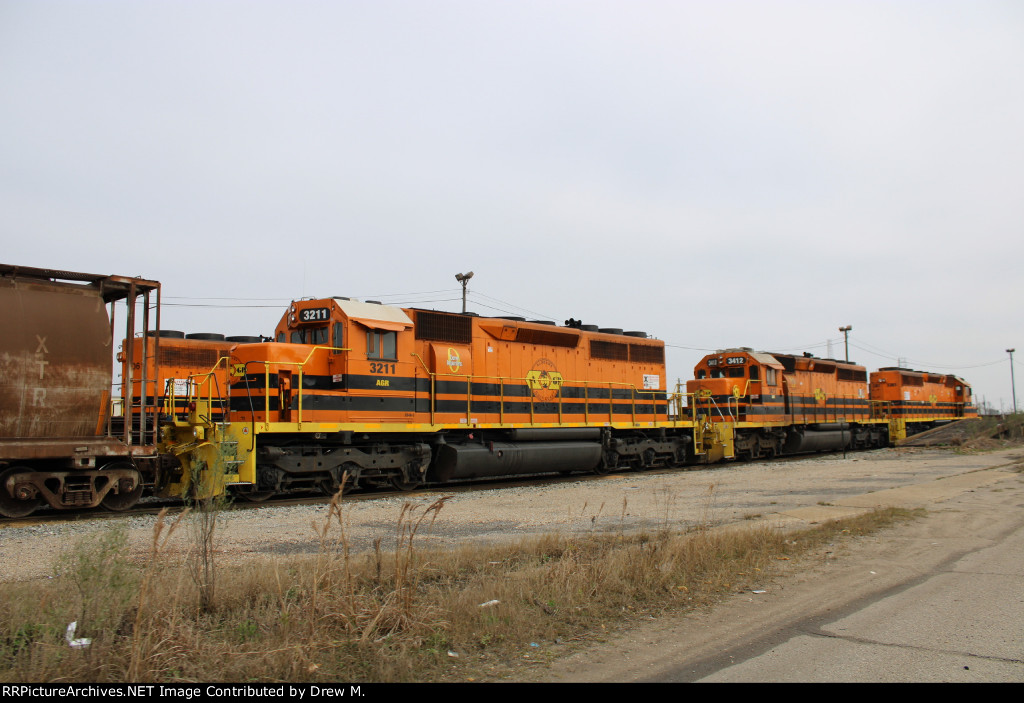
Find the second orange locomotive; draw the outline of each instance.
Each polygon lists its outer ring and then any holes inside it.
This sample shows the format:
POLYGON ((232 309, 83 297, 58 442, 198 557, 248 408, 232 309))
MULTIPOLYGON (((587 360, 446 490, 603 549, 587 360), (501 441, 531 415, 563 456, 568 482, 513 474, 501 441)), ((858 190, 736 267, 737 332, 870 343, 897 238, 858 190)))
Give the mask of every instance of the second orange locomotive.
POLYGON ((880 447, 941 422, 976 416, 969 385, 957 377, 890 368, 871 374, 870 384, 865 366, 831 359, 755 352, 747 347, 720 351, 705 357, 695 368, 695 379, 687 383, 692 415, 708 417, 712 422, 727 423, 734 429, 734 447, 738 457, 747 459, 825 450, 880 447))

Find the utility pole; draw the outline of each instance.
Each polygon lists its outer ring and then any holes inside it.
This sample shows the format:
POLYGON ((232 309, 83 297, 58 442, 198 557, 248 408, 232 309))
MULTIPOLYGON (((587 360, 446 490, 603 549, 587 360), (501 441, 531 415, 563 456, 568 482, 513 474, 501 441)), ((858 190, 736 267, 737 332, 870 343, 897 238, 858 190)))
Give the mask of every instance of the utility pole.
POLYGON ((1016 348, 1012 348, 1005 350, 1009 353, 1011 376, 1011 383, 1013 398, 1013 411, 1015 415, 1017 412, 1017 405, 1015 389, 1015 382, 1013 362, 1013 354, 1016 348))
POLYGON ((848 332, 852 330, 852 325, 842 326, 843 327, 838 328, 840 332, 843 332, 844 336, 845 360, 849 363, 848 338, 848 332))
POLYGON ((474 273, 471 271, 464 274, 460 273, 455 276, 456 280, 462 284, 463 291, 462 308, 462 312, 466 314, 466 298, 468 281, 473 277, 474 273))

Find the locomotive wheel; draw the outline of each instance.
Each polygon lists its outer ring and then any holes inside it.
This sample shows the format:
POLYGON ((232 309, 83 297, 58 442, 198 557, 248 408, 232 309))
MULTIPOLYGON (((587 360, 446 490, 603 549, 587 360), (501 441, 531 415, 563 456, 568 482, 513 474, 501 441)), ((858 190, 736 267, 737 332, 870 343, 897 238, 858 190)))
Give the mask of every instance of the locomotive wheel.
POLYGON ((346 462, 339 467, 333 470, 337 479, 343 495, 347 495, 358 487, 361 474, 361 467, 352 462, 346 462))
POLYGON ((656 465, 657 455, 654 449, 648 449, 643 452, 642 458, 643 468, 648 469, 655 468, 656 465))
MULTIPOLYGON (((137 471, 133 471, 134 475, 134 489, 128 489, 128 479, 122 479, 123 487, 119 486, 120 492, 109 491, 101 500, 100 505, 109 510, 118 512, 130 509, 136 504, 142 495, 143 491, 142 478, 137 471)), ((104 468, 117 469, 131 468, 130 464, 116 464, 104 468)))
POLYGON ((345 483, 343 486, 339 485, 335 485, 331 480, 325 480, 319 484, 320 491, 325 495, 329 497, 332 497, 337 494, 340 489, 343 496, 347 495, 353 491, 355 487, 350 481, 345 483))
POLYGON ((274 495, 274 491, 257 491, 250 489, 244 489, 237 487, 232 490, 234 494, 249 502, 258 503, 266 501, 274 495))
POLYGON ((400 491, 407 492, 411 491, 422 485, 422 482, 418 481, 406 481, 399 475, 390 475, 389 480, 390 484, 396 489, 400 491))
POLYGON ((255 484, 234 486, 232 492, 248 502, 258 503, 263 502, 281 492, 281 477, 283 473, 274 467, 270 467, 262 465, 256 465, 256 479, 255 484))
POLYGON ((631 469, 637 472, 642 472, 654 468, 654 462, 656 455, 652 449, 645 449, 642 453, 631 460, 631 469))
POLYGON ((7 479, 12 475, 28 471, 28 469, 21 467, 11 467, 0 473, 0 515, 10 518, 21 518, 29 515, 42 505, 42 501, 37 495, 24 499, 20 499, 9 494, 6 488, 7 479))

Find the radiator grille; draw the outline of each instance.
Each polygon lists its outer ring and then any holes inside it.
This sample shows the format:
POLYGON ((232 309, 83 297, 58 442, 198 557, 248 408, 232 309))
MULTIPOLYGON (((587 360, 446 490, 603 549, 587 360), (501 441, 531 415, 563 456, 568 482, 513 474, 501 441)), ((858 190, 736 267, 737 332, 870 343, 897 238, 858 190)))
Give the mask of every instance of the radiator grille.
POLYGON ((160 346, 159 353, 160 366, 171 366, 189 368, 211 369, 222 356, 229 356, 230 347, 219 348, 200 348, 167 346, 166 343, 160 346))
POLYGON ((591 358, 624 361, 629 361, 629 345, 622 343, 597 340, 591 340, 591 358))
POLYGON ((416 339, 462 344, 470 344, 472 340, 472 322, 471 318, 458 315, 421 311, 417 311, 415 335, 416 339))
POLYGON ((629 344, 629 351, 630 361, 639 363, 664 364, 665 360, 664 355, 664 348, 660 346, 645 345, 637 344, 629 344))

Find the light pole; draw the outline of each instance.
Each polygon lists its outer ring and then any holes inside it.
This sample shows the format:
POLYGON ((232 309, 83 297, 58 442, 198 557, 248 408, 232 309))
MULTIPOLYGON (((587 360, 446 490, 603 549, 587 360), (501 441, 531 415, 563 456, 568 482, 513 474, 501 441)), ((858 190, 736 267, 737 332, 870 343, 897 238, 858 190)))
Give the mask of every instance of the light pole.
POLYGON ((466 313, 466 295, 468 280, 473 277, 474 273, 471 271, 464 274, 460 273, 455 276, 456 280, 462 284, 463 291, 462 312, 466 313))
POLYGON ((844 336, 845 360, 849 363, 848 340, 848 332, 852 330, 852 325, 842 326, 843 327, 838 328, 840 332, 843 332, 844 336))
POLYGON ((1013 411, 1015 415, 1017 412, 1017 404, 1015 390, 1015 381, 1013 363, 1013 354, 1016 348, 1012 348, 1005 350, 1009 353, 1011 372, 1011 383, 1013 398, 1013 411))

